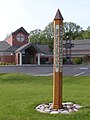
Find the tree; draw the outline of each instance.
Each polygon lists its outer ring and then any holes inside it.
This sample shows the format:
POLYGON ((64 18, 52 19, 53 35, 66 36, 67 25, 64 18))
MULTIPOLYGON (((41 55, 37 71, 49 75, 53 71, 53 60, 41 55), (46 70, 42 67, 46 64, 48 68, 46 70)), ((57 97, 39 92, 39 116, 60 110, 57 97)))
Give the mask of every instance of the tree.
POLYGON ((88 26, 87 30, 90 30, 90 26, 88 26))
POLYGON ((49 23, 41 33, 41 36, 44 36, 41 38, 44 38, 44 43, 45 43, 49 45, 51 52, 53 50, 53 46, 54 36, 54 29, 53 22, 49 23))
POLYGON ((39 42, 39 37, 42 31, 39 29, 34 30, 30 31, 29 38, 30 42, 35 43, 33 44, 38 44, 39 42))
POLYGON ((84 31, 83 35, 82 35, 84 39, 90 39, 90 30, 85 30, 87 31, 84 31))
POLYGON ((52 22, 48 24, 42 32, 40 29, 35 29, 37 30, 30 31, 29 38, 30 42, 34 43, 35 44, 48 44, 51 51, 53 50, 53 46, 54 34, 54 29, 53 22, 52 22))
MULTIPOLYGON (((48 44, 51 51, 53 51, 53 47, 54 37, 54 27, 53 22, 50 22, 45 28, 42 32, 40 29, 35 29, 37 30, 30 31, 30 35, 29 36, 30 42, 37 44, 48 44)), ((63 26, 64 28, 64 40, 66 40, 68 36, 68 39, 73 40, 78 39, 76 40, 82 39, 86 39, 90 38, 90 30, 85 31, 81 29, 83 28, 81 27, 75 23, 71 22, 65 22, 63 26)), ((89 27, 88 28, 89 30, 89 27)))
POLYGON ((68 39, 73 39, 74 40, 78 35, 81 31, 83 29, 78 25, 75 24, 77 23, 69 22, 65 22, 64 25, 64 39, 66 40, 68 36, 68 39))

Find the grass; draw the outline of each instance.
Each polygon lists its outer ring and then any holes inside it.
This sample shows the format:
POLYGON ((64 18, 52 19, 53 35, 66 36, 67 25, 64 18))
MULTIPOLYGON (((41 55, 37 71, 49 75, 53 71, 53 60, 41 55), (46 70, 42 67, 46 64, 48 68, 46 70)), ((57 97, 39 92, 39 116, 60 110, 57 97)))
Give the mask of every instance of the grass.
POLYGON ((48 77, 36 77, 28 75, 22 74, 12 74, 8 73, 10 74, 0 74, 0 120, 90 120, 90 77, 64 77, 63 80, 63 102, 67 101, 71 101, 81 105, 84 107, 77 112, 76 112, 69 115, 60 115, 62 114, 54 115, 46 114, 37 112, 35 109, 35 107, 39 104, 43 102, 52 102, 52 84, 53 86, 52 80, 52 76, 48 77))

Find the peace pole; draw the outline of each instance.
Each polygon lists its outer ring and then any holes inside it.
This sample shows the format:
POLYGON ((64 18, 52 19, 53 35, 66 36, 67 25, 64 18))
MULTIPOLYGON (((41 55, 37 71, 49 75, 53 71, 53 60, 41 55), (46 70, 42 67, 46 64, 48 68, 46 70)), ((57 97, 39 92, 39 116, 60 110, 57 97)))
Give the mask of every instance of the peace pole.
POLYGON ((63 58, 63 18, 61 14, 59 8, 55 16, 54 21, 54 58, 53 73, 53 107, 54 109, 58 109, 62 108, 62 74, 63 58))

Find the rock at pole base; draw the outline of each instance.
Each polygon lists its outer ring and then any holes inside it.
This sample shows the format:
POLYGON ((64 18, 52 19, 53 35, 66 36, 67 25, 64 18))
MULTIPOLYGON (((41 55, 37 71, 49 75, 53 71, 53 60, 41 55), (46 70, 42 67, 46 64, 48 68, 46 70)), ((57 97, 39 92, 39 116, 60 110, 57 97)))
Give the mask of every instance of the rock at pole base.
POLYGON ((75 104, 71 102, 65 102, 67 103, 62 103, 63 108, 61 109, 53 109, 53 104, 51 103, 47 103, 49 104, 45 103, 41 104, 36 107, 36 110, 39 112, 53 114, 69 114, 75 112, 76 112, 83 106, 81 106, 77 104, 75 104))

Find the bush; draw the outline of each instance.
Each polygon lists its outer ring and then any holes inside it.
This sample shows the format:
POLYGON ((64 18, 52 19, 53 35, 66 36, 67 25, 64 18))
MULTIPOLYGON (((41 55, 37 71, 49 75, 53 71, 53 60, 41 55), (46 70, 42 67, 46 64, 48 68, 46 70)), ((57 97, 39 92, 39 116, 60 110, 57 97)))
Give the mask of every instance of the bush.
POLYGON ((10 63, 4 62, 0 62, 0 65, 15 65, 15 63, 10 63))
POLYGON ((75 58, 73 62, 75 64, 82 64, 83 61, 82 58, 75 58))
POLYGON ((64 65, 67 61, 67 59, 65 58, 63 58, 63 63, 64 65))

